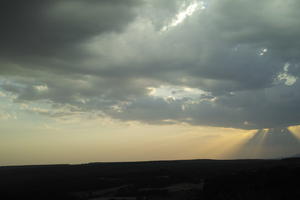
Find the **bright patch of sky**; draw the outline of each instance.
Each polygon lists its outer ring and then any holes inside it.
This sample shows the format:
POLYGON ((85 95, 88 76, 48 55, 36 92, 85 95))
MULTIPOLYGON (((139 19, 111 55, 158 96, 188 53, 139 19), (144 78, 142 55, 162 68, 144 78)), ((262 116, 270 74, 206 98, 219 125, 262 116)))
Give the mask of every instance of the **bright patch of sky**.
POLYGON ((0 89, 0 120, 17 119, 17 106, 13 103, 14 97, 11 95, 10 95, 4 91, 1 91, 0 89))
POLYGON ((162 86, 155 88, 156 87, 151 87, 147 88, 149 91, 149 96, 157 97, 158 98, 162 98, 166 99, 167 98, 171 98, 175 100, 178 99, 182 99, 186 98, 193 99, 198 99, 203 95, 209 95, 209 93, 199 89, 195 88, 184 87, 174 86, 162 86))
POLYGON ((265 55, 268 51, 268 49, 267 48, 263 48, 259 50, 259 55, 261 56, 265 55))
POLYGON ((48 90, 48 86, 46 85, 38 85, 34 87, 37 91, 42 92, 43 92, 48 90))
POLYGON ((21 103, 16 101, 16 96, 8 92, 2 90, 2 92, 0 89, 0 121, 3 120, 9 121, 10 120, 16 120, 25 122, 29 123, 31 122, 35 124, 35 125, 39 123, 51 120, 47 116, 48 112, 50 109, 50 105, 46 103, 40 102, 21 103))
POLYGON ((295 84, 297 80, 297 77, 294 76, 288 73, 290 65, 289 63, 286 63, 283 68, 283 72, 279 73, 277 77, 277 80, 282 81, 284 81, 284 84, 288 86, 291 86, 295 84))
POLYGON ((206 9, 206 6, 204 2, 202 1, 194 1, 188 6, 177 14, 176 14, 175 18, 171 21, 171 23, 165 26, 161 29, 162 32, 167 31, 169 28, 177 26, 185 21, 187 17, 191 16, 198 10, 202 10, 206 9))

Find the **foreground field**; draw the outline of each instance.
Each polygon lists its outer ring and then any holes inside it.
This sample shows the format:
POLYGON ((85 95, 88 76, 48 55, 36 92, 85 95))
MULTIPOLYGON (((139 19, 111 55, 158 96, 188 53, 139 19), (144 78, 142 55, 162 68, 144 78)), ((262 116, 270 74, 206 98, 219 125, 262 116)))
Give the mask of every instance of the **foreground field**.
POLYGON ((101 200, 118 199, 211 199, 300 199, 300 192, 297 187, 297 183, 300 179, 300 159, 294 158, 289 159, 275 160, 199 160, 175 161, 136 162, 126 163, 94 163, 79 165, 20 166, 10 167, 0 167, 0 199, 6 199, 26 198, 35 199, 97 199, 101 200))

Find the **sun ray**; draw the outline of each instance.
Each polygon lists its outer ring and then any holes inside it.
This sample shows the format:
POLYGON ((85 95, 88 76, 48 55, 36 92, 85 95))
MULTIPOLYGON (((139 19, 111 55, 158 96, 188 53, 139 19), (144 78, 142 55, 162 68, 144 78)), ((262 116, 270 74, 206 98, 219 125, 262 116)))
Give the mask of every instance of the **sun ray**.
POLYGON ((196 150, 195 148, 195 152, 197 152, 202 156, 208 155, 207 159, 208 158, 217 159, 225 159, 229 158, 230 159, 235 158, 235 154, 238 149, 242 146, 252 137, 253 133, 253 131, 248 131, 244 132, 244 131, 240 133, 236 133, 228 134, 230 133, 223 134, 219 136, 212 141, 211 141, 206 145, 202 146, 196 150))
POLYGON ((291 126, 287 128, 289 129, 288 130, 292 133, 295 138, 297 138, 300 142, 300 126, 291 126))

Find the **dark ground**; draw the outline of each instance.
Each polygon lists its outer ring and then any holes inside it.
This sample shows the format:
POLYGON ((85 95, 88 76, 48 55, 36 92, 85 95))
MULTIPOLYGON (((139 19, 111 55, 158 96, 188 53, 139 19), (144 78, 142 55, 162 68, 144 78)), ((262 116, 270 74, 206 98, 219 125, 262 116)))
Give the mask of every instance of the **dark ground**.
POLYGON ((79 165, 20 166, 12 167, 0 167, 0 199, 18 199, 22 198, 31 199, 208 199, 212 200, 225 199, 231 200, 240 199, 262 199, 266 200, 270 199, 274 200, 281 199, 300 199, 300 191, 298 187, 300 180, 300 158, 289 158, 291 159, 271 160, 232 160, 228 161, 216 160, 161 161, 151 162, 113 163, 95 163, 79 165))

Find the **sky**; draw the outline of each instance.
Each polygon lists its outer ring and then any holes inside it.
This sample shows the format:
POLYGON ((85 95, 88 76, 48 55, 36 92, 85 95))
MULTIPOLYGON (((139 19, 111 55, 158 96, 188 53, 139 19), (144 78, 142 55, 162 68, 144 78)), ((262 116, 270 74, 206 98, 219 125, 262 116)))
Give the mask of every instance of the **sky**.
POLYGON ((258 158, 276 158, 300 154, 300 65, 300 12, 300 2, 296 0, 202 0, 58 0, 29 0, 25 1, 1 0, 0 8, 0 165, 106 162, 210 158, 215 159, 258 158))

